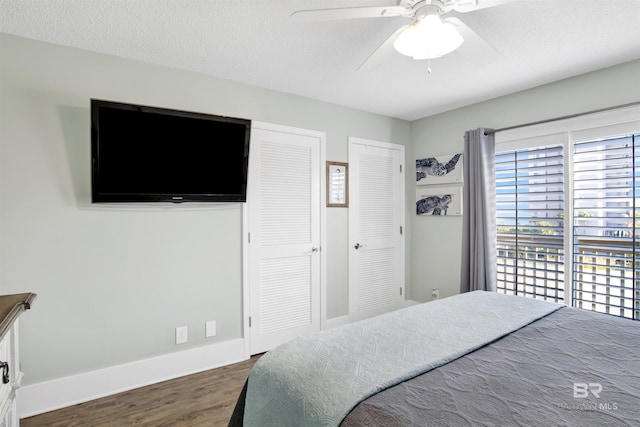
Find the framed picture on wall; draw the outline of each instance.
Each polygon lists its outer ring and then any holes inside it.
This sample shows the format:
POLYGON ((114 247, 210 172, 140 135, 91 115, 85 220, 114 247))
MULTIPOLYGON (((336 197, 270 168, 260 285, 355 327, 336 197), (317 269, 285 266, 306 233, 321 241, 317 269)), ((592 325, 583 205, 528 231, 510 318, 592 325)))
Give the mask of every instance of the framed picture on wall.
POLYGON ((327 207, 348 207, 348 163, 340 162, 326 161, 327 199, 327 207))
POLYGON ((439 156, 435 157, 428 157, 420 159, 416 159, 416 184, 420 185, 454 183, 463 183, 463 156, 461 152, 456 154, 439 156))
POLYGON ((429 186, 416 189, 416 215, 449 216, 462 215, 462 186, 429 186))

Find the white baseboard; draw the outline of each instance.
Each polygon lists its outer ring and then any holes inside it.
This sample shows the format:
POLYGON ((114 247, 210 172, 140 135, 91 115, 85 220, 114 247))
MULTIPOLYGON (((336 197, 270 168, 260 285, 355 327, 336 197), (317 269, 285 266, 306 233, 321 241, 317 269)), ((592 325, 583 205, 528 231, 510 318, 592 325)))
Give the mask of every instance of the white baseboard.
POLYGON ((240 338, 214 344, 102 369, 25 386, 17 390, 19 418, 24 418, 125 391, 171 379, 246 360, 248 356, 245 351, 245 340, 240 338))
MULTIPOLYGON (((324 329, 329 329, 348 324, 353 321, 349 315, 344 315, 336 318, 326 319, 324 329)), ((418 301, 412 300, 404 300, 404 307, 408 307, 414 305, 421 304, 423 303, 418 301)))
POLYGON ((343 316, 342 316, 326 320, 325 329, 329 329, 344 325, 350 323, 350 317, 347 315, 343 316))

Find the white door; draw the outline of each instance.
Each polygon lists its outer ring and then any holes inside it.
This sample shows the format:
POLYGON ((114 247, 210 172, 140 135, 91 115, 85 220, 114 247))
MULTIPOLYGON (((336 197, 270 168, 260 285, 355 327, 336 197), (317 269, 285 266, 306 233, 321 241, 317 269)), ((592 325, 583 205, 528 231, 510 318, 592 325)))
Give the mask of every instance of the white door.
POLYGON ((404 172, 404 147, 400 145, 349 137, 349 177, 350 187, 349 232, 350 255, 349 266, 349 313, 352 320, 362 319, 400 308, 404 300, 404 172))
POLYGON ((249 235, 249 314, 250 354, 261 353, 302 334, 320 331, 320 300, 321 268, 320 258, 322 169, 320 153, 324 143, 324 133, 291 128, 268 125, 253 124, 249 165, 248 207, 249 235))

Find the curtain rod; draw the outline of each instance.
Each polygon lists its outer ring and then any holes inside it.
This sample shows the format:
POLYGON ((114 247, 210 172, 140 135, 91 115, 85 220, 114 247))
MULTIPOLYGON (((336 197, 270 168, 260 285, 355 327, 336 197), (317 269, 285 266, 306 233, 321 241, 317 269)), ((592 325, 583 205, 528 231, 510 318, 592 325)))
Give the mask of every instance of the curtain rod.
POLYGON ((568 119, 601 112, 617 109, 633 106, 640 105, 640 101, 630 103, 616 106, 614 106, 580 113, 563 116, 529 123, 523 124, 492 130, 488 130, 484 132, 485 135, 496 134, 494 133, 520 128, 535 125, 547 123, 556 121, 568 119))

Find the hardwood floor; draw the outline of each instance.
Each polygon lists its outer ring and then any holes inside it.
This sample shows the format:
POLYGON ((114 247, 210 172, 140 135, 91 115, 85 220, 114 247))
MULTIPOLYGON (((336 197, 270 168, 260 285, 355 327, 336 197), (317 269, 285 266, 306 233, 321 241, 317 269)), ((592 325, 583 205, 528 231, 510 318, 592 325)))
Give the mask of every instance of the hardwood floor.
POLYGON ((251 368, 258 359, 258 355, 246 361, 117 394, 43 414, 27 418, 21 420, 21 427, 68 427, 77 426, 88 427, 92 426, 109 427, 143 426, 190 427, 205 426, 210 427, 227 426, 239 395, 251 368))

